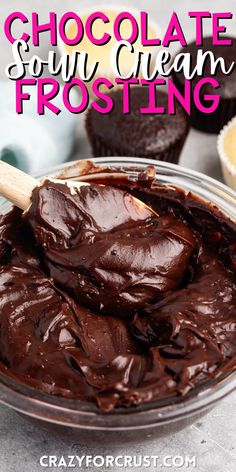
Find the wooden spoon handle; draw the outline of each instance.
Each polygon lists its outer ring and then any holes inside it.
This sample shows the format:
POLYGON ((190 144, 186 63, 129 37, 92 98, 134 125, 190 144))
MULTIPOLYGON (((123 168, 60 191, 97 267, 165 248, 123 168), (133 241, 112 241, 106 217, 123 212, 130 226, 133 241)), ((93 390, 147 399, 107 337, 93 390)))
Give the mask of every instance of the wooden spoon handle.
POLYGON ((38 181, 34 178, 14 167, 4 162, 0 161, 0 195, 7 199, 15 205, 23 210, 25 210, 30 206, 31 202, 31 197, 33 189, 38 185, 38 181))

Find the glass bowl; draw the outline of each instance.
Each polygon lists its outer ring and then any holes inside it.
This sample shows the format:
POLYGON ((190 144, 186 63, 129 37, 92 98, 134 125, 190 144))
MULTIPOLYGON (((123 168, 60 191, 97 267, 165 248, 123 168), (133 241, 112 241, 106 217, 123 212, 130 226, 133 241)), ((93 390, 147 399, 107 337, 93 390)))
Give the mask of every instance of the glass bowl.
MULTIPOLYGON (((231 371, 192 390, 188 395, 163 401, 147 403, 138 407, 118 408, 108 414, 102 413, 94 404, 78 401, 65 399, 45 394, 19 383, 0 373, 0 402, 25 415, 26 418, 36 421, 38 425, 46 427, 55 433, 57 432, 81 439, 85 438, 85 442, 100 441, 113 442, 121 439, 125 442, 135 440, 140 437, 161 436, 175 432, 193 423, 200 417, 205 414, 224 397, 236 388, 236 371, 231 371)), ((153 165, 157 171, 157 181, 166 184, 171 184, 194 193, 201 198, 215 205, 232 219, 236 221, 236 193, 229 188, 217 181, 204 175, 173 164, 146 159, 140 159, 120 157, 91 159, 95 164, 103 166, 111 166, 121 170, 125 170, 134 175, 143 171, 146 166, 153 165)), ((52 176, 57 174, 69 165, 64 164, 57 167, 46 169, 36 177, 52 176)), ((1 198, 0 205, 0 212, 5 213, 11 205, 1 198)))

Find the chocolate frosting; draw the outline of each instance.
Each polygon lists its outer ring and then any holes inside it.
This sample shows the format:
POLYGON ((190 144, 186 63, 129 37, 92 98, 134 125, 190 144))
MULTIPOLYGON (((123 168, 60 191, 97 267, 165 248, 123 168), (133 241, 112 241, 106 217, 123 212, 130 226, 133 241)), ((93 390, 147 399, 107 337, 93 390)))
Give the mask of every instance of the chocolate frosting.
POLYGON ((48 182, 34 192, 32 204, 27 216, 32 226, 38 243, 43 249, 46 267, 56 284, 64 289, 79 302, 99 312, 124 317, 144 307, 146 303, 156 300, 160 294, 179 287, 196 250, 197 244, 191 231, 182 221, 170 215, 159 218, 144 208, 139 206, 127 192, 107 186, 96 185, 84 186, 78 191, 71 194, 69 188, 63 184, 48 182))
POLYGON ((2 217, 0 227, 0 286, 1 302, 0 325, 0 371, 30 386, 51 394, 97 403, 102 410, 108 412, 116 406, 125 406, 182 395, 213 377, 236 365, 236 293, 234 261, 236 226, 215 209, 191 195, 186 195, 180 190, 148 182, 143 175, 139 181, 132 183, 120 180, 116 186, 110 180, 84 187, 73 193, 66 185, 47 181, 33 192, 31 208, 24 215, 17 209, 2 217), (130 197, 130 193, 147 202, 160 216, 140 206, 130 197))

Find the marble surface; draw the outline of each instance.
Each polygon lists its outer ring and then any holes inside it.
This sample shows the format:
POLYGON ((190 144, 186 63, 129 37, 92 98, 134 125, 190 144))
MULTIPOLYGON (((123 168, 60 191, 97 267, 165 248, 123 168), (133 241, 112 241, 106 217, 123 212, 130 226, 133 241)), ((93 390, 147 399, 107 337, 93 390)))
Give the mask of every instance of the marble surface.
MULTIPOLYGON (((91 447, 88 436, 86 444, 56 437, 30 424, 14 412, 4 406, 0 406, 0 472, 36 472, 44 470, 39 463, 39 458, 43 455, 67 456, 73 454, 84 455, 105 455, 110 454, 117 455, 122 454, 135 455, 139 454, 148 455, 155 454, 163 457, 167 455, 197 456, 197 468, 162 468, 163 471, 172 470, 184 470, 202 472, 235 472, 236 468, 236 393, 233 393, 219 404, 215 409, 200 421, 184 431, 157 441, 151 437, 144 441, 140 432, 140 441, 133 446, 123 445, 107 446, 105 442, 102 446, 91 447)), ((1 43, 0 58, 0 79, 4 79, 4 68, 11 60, 11 51, 9 45, 2 35, 2 27, 4 18, 13 10, 20 10, 27 14, 31 11, 38 11, 42 19, 47 18, 47 11, 53 10, 59 13, 73 9, 78 10, 86 6, 101 5, 108 2, 69 0, 65 2, 58 0, 39 1, 9 0, 0 4, 0 39, 1 43)), ((191 130, 181 156, 181 164, 220 179, 222 178, 216 148, 216 137, 207 135, 191 130)), ((186 21, 187 10, 209 10, 210 4, 209 0, 182 0, 178 2, 174 0, 168 0, 156 2, 149 0, 124 1, 119 0, 120 5, 133 5, 138 8, 148 10, 160 25, 164 25, 167 21, 174 8, 186 27, 185 32, 188 38, 193 37, 193 31, 190 23, 186 21)), ((78 119, 77 135, 78 139, 78 146, 72 157, 90 157, 91 153, 84 130, 84 116, 78 119)), ((232 10, 235 14, 235 0, 218 0, 211 3, 215 11, 232 10)), ((45 40, 42 48, 37 48, 37 54, 44 55, 48 47, 45 40)), ((235 30, 235 21, 228 30, 235 30)), ((209 22, 205 29, 206 33, 210 31, 209 22)), ((53 467, 48 470, 66 470, 61 468, 57 469, 53 467)), ((147 468, 151 472, 159 469, 147 468)), ((110 5, 118 2, 110 0, 110 5)), ((127 468, 129 472, 135 469, 127 468)), ((89 472, 95 468, 88 468, 89 472)), ((110 470, 102 468, 96 470, 110 470)), ((115 468, 111 469, 116 472, 115 468)))
MULTIPOLYGON (((101 440, 98 445, 89 445, 89 435, 86 443, 78 441, 63 439, 63 437, 55 437, 43 430, 39 430, 14 412, 0 405, 0 472, 41 472, 45 470, 68 470, 60 468, 45 469, 40 466, 40 457, 46 455, 59 457, 73 455, 101 456, 112 455, 160 455, 160 463, 167 455, 176 456, 191 457, 196 456, 196 468, 188 467, 174 468, 161 467, 162 472, 172 471, 193 472, 236 472, 236 443, 235 438, 236 410, 235 406, 236 394, 232 394, 222 402, 212 412, 190 427, 171 436, 156 440, 151 437, 144 439, 146 432, 140 432, 140 441, 133 445, 122 444, 122 432, 121 434, 121 444, 107 445, 101 432, 101 440)), ((96 469, 91 467, 85 470, 92 471, 99 470, 103 472, 107 470, 116 472, 124 470, 119 468, 105 469, 96 469)), ((126 468, 126 472, 135 472, 142 469, 126 468)), ((147 467, 146 471, 155 472, 161 469, 147 467)), ((72 470, 83 470, 77 468, 72 470)))

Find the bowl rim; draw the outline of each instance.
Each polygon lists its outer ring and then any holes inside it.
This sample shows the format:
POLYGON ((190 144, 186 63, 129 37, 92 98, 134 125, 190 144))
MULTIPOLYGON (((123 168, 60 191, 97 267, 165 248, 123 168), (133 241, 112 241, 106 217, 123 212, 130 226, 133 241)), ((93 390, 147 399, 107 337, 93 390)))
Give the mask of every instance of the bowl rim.
MULTIPOLYGON (((170 423, 187 417, 195 413, 203 412, 213 406, 236 388, 236 370, 235 370, 207 382, 192 390, 190 394, 180 397, 176 402, 176 398, 163 402, 157 401, 144 404, 144 407, 138 407, 118 408, 108 414, 101 411, 93 404, 54 396, 47 394, 14 380, 5 374, 0 373, 0 403, 12 408, 17 411, 33 418, 60 425, 83 429, 116 431, 123 430, 142 429, 170 423)), ((211 193, 217 189, 220 193, 222 199, 229 197, 232 207, 236 202, 236 193, 225 185, 206 175, 180 166, 175 164, 143 158, 121 157, 100 157, 84 159, 91 161, 95 164, 117 166, 127 165, 134 170, 142 170, 146 167, 152 165, 164 171, 172 171, 176 177, 195 179, 197 183, 205 184, 211 193)), ((34 177, 40 177, 58 172, 82 161, 80 159, 44 169, 37 173, 34 177)), ((182 186, 176 182, 177 187, 182 186)), ((235 221, 236 219, 236 208, 235 210, 235 221)))
POLYGON ((20 413, 35 419, 62 426, 72 427, 78 429, 90 430, 115 431, 145 429, 152 427, 161 426, 179 421, 195 414, 203 413, 208 410, 225 397, 236 389, 236 370, 229 375, 225 375, 223 379, 219 382, 217 378, 212 381, 213 387, 205 388, 205 384, 199 386, 196 390, 200 390, 197 395, 195 389, 192 390, 190 396, 178 397, 173 398, 171 404, 166 400, 165 404, 157 406, 157 402, 146 403, 143 410, 134 406, 120 409, 118 408, 109 413, 105 413, 100 410, 93 404, 80 401, 62 398, 41 392, 22 383, 13 381, 6 375, 0 373, 0 403, 15 410, 20 413))
POLYGON ((231 189, 228 185, 203 173, 174 163, 151 159, 144 157, 115 156, 93 157, 88 156, 81 159, 77 159, 66 162, 55 166, 43 168, 41 171, 34 173, 34 176, 38 178, 48 173, 55 172, 68 168, 77 163, 86 160, 94 162, 96 164, 106 164, 111 163, 128 164, 132 163, 137 168, 141 166, 145 167, 149 165, 158 166, 164 169, 173 170, 177 175, 182 177, 184 175, 189 176, 190 178, 194 177, 198 181, 203 181, 209 184, 211 190, 212 189, 212 185, 217 188, 220 189, 235 200, 234 205, 236 202, 236 190, 231 189))

